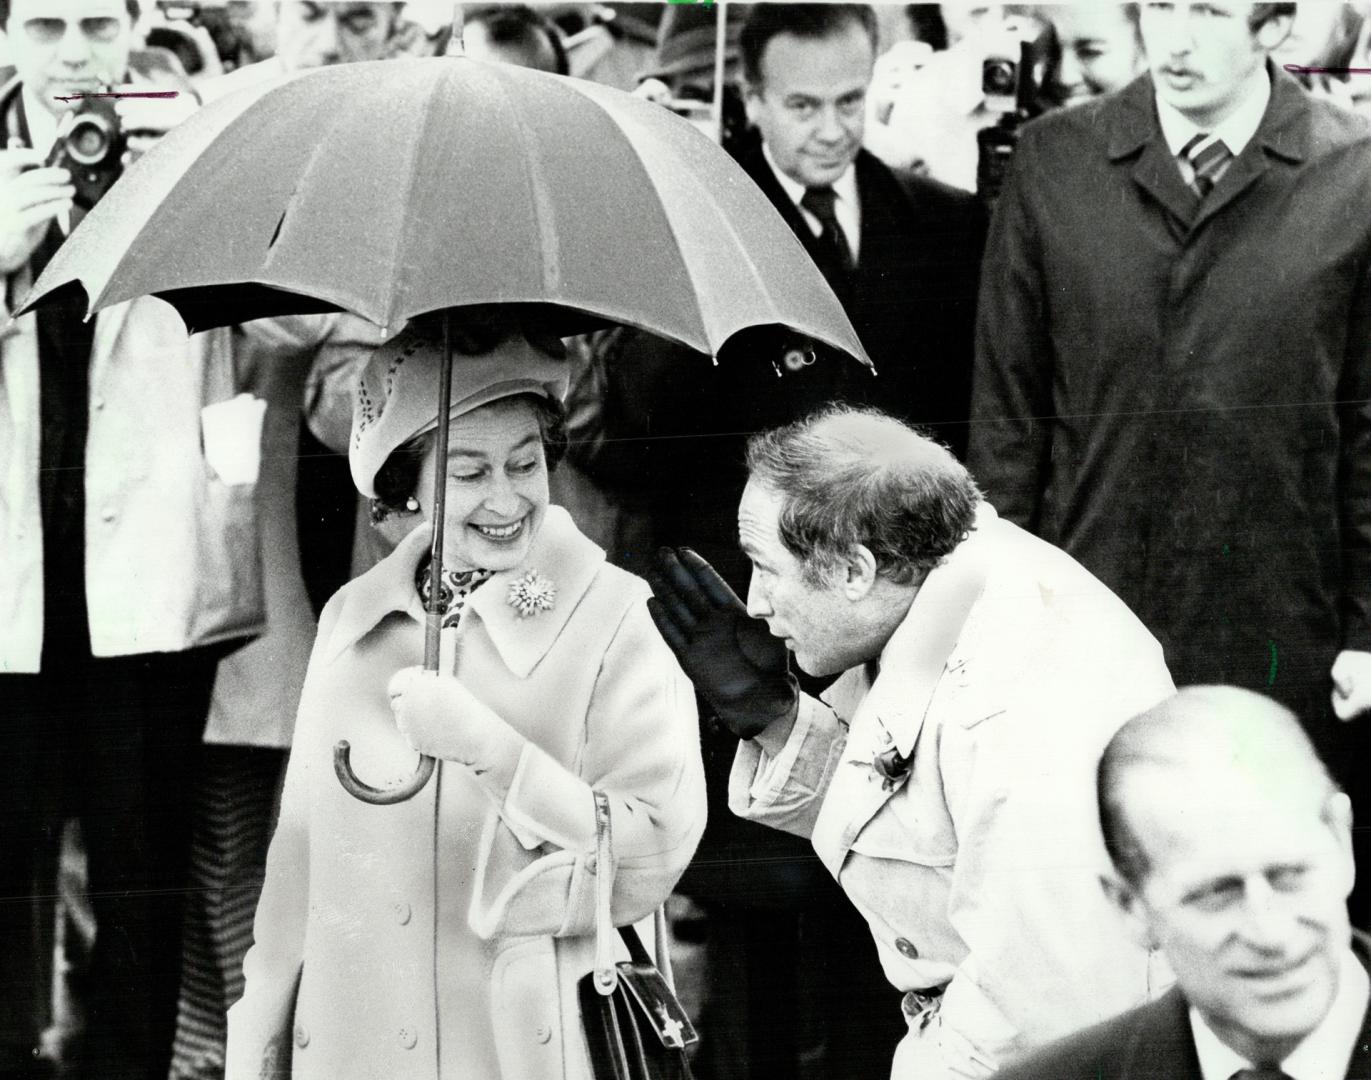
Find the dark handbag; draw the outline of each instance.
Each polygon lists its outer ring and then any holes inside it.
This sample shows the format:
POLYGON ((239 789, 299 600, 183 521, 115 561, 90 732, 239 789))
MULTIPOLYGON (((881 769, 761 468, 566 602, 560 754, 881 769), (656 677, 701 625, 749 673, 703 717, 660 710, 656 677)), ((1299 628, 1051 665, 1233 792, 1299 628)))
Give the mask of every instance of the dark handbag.
MULTIPOLYGON (((614 931, 610 914, 613 868, 611 859, 609 802, 603 792, 594 792, 596 812, 596 946, 594 970, 579 980, 578 993, 583 1027, 595 1080, 692 1080, 686 1051, 699 1038, 665 975, 654 965, 634 927, 620 927, 618 932, 628 949, 630 960, 614 962, 614 931)), ((657 956, 665 958, 665 923, 663 911, 657 910, 657 956)))

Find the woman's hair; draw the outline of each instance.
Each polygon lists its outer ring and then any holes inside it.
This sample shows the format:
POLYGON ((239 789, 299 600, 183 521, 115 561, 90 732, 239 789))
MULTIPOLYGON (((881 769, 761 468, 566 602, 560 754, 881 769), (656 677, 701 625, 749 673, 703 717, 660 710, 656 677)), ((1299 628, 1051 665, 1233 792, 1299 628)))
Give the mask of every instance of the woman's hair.
MULTIPOLYGON (((433 429, 411 439, 391 452, 375 476, 374 483, 376 498, 372 500, 372 521, 376 522, 391 514, 403 511, 407 500, 416 494, 419 473, 424 457, 436 434, 433 429)), ((539 427, 548 469, 553 471, 565 455, 568 444, 565 409, 560 401, 533 393, 525 393, 496 401, 524 400, 533 408, 539 427)))

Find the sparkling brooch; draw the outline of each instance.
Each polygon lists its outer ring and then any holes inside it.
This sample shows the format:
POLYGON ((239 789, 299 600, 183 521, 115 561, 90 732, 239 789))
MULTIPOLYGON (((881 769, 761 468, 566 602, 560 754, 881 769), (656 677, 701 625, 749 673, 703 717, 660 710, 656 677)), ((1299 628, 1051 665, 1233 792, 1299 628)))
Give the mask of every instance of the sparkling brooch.
POLYGON ((529 618, 541 612, 552 610, 556 599, 556 588, 552 581, 544 577, 534 570, 530 570, 509 584, 507 603, 516 610, 520 618, 529 618))

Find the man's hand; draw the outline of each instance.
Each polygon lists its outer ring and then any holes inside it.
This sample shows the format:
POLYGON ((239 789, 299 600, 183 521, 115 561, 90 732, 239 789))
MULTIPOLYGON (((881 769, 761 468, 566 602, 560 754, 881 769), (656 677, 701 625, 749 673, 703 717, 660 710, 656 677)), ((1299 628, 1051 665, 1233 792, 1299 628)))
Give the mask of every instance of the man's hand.
POLYGON ((783 643, 769 634, 764 623, 749 616, 743 603, 710 565, 689 548, 659 551, 658 572, 651 577, 654 597, 648 601, 650 615, 689 678, 714 707, 723 722, 740 738, 753 739, 776 720, 792 720, 798 707, 798 684, 789 670, 788 652, 783 643))
POLYGON ((478 775, 491 770, 503 774, 506 785, 512 777, 524 740, 500 717, 475 697, 457 678, 410 666, 397 672, 389 682, 388 693, 398 728, 413 748, 420 753, 470 766, 478 775))
POLYGON ((1371 710, 1371 652, 1344 649, 1337 657, 1331 669, 1331 676, 1334 686, 1332 697, 1333 709, 1338 718, 1345 721, 1354 719, 1364 713, 1371 710))
POLYGON ((38 245, 53 218, 72 207, 75 190, 70 174, 62 167, 44 167, 45 153, 30 149, 0 150, 0 272, 11 274, 26 263, 38 245))
POLYGON ((199 106, 195 96, 182 85, 179 79, 170 78, 159 81, 151 79, 131 69, 129 73, 130 82, 120 89, 132 91, 178 90, 175 98, 118 98, 115 103, 121 126, 127 134, 127 148, 123 163, 127 167, 152 148, 162 136, 197 110, 199 106))

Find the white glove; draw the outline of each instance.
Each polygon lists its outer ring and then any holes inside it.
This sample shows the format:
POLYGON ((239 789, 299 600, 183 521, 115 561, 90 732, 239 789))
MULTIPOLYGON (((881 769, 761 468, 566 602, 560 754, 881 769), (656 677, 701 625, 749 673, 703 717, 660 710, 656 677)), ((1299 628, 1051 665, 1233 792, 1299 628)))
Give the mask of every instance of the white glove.
POLYGON ((1352 720, 1371 709, 1371 652, 1344 649, 1337 657, 1331 669, 1331 676, 1334 686, 1332 697, 1333 709, 1338 718, 1345 721, 1352 720))
POLYGON ((417 666, 399 670, 390 680, 388 692, 398 728, 415 750, 426 755, 462 764, 503 792, 508 791, 526 740, 493 711, 477 699, 457 678, 428 671, 417 666))

